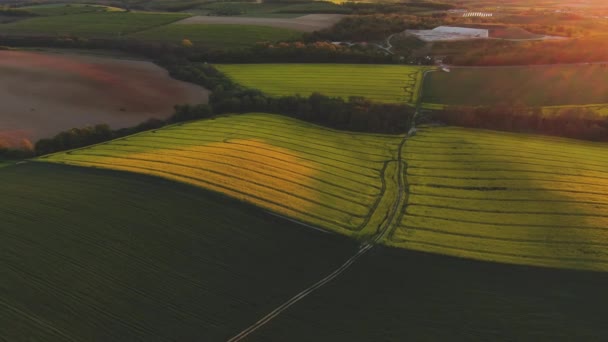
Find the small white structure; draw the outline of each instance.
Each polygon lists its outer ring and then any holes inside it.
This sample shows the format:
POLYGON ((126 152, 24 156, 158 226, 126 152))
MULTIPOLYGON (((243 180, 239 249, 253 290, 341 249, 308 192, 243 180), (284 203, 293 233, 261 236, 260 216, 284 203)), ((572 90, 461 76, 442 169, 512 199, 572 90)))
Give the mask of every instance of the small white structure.
POLYGON ((405 32, 416 36, 423 41, 447 41, 456 40, 479 39, 485 39, 489 37, 489 30, 485 29, 480 29, 460 27, 440 26, 430 30, 407 30, 405 32))
POLYGON ((492 17, 493 15, 493 13, 481 12, 468 12, 463 14, 463 17, 492 17))

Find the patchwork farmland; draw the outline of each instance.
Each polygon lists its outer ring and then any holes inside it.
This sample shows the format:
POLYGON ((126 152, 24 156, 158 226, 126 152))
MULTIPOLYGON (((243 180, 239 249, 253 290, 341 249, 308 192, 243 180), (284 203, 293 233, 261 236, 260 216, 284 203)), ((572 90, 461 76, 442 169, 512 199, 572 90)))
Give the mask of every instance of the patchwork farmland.
POLYGON ((154 175, 207 188, 314 225, 351 235, 373 235, 391 208, 396 194, 398 173, 397 152, 403 137, 341 132, 301 122, 281 116, 266 114, 248 114, 193 122, 144 133, 85 148, 43 157, 43 161, 122 170, 154 175))
POLYGON ((346 99, 351 96, 362 96, 371 100, 386 103, 405 103, 414 104, 418 98, 420 90, 423 72, 428 69, 423 67, 392 65, 336 64, 222 64, 214 66, 236 82, 245 86, 259 89, 268 94, 277 96, 299 94, 304 96, 316 92, 330 96, 341 97, 346 99))
POLYGON ((410 249, 485 260, 543 266, 601 270, 608 270, 608 231, 608 201, 605 196, 608 185, 608 145, 573 140, 488 131, 446 127, 422 129, 415 137, 408 139, 403 151, 407 164, 408 202, 399 227, 394 231, 389 244, 410 249))
POLYGON ((257 113, 222 117, 173 126, 120 139, 90 147, 42 157, 41 161, 128 171, 158 176, 210 189, 318 227, 357 237, 374 239, 396 247, 491 261, 555 267, 598 270, 608 269, 608 254, 604 251, 608 238, 603 228, 608 224, 608 203, 602 195, 608 183, 608 150, 605 145, 562 139, 456 128, 424 128, 416 135, 405 140, 401 137, 340 132, 275 115, 257 113), (398 152, 403 142, 402 159, 407 165, 405 194, 399 197, 400 181, 398 152))

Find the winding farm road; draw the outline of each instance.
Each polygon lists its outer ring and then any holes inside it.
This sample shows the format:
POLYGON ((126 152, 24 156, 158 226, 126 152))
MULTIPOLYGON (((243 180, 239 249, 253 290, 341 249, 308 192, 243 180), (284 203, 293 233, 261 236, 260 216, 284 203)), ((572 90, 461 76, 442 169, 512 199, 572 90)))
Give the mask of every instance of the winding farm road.
MULTIPOLYGON (((381 223, 380 228, 376 234, 367 242, 362 243, 358 251, 343 263, 343 264, 328 275, 300 292, 276 308, 253 324, 246 328, 236 335, 228 340, 228 342, 235 342, 242 341, 257 330, 259 329, 286 310, 309 295, 337 278, 357 261, 361 257, 392 232, 398 223, 396 219, 400 217, 401 208, 405 203, 405 187, 403 179, 404 163, 401 156, 403 147, 407 139, 407 135, 400 141, 396 160, 399 164, 398 171, 398 188, 397 195, 391 208, 385 220, 381 223)), ((383 179, 386 174, 382 174, 383 179)), ((310 227, 309 225, 304 224, 305 226, 310 227)))

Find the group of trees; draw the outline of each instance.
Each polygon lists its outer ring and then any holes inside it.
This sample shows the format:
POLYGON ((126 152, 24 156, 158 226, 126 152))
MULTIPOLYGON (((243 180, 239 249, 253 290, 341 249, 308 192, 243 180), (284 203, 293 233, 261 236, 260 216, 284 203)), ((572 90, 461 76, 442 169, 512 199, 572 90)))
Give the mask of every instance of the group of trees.
POLYGON ((420 29, 433 28, 443 23, 443 19, 408 15, 390 14, 374 14, 372 15, 367 15, 346 17, 331 27, 323 30, 313 32, 305 36, 305 41, 309 42, 329 40, 330 41, 355 41, 359 42, 366 41, 380 41, 386 39, 390 34, 402 32, 407 29, 420 29))
MULTIPOLYGON (((207 118, 212 115, 211 108, 207 105, 203 104, 201 105, 181 105, 175 106, 174 114, 166 120, 154 119, 150 119, 140 124, 133 127, 124 128, 113 130, 106 124, 102 124, 81 128, 73 128, 62 132, 53 137, 39 140, 35 145, 34 150, 29 153, 28 157, 32 155, 42 155, 92 145, 141 132, 160 128, 167 125, 185 121, 207 118)), ((6 159, 10 156, 5 155, 6 159)))
POLYGON ((317 93, 307 97, 298 95, 275 97, 269 96, 256 89, 246 88, 234 83, 219 71, 208 64, 174 60, 165 62, 164 67, 168 69, 173 77, 201 85, 213 90, 208 103, 215 114, 227 113, 266 112, 281 114, 338 129, 344 129, 358 131, 388 133, 401 133, 407 131, 415 109, 404 104, 378 104, 360 97, 353 97, 346 99, 325 96, 317 93))
POLYGON ((587 108, 581 107, 570 107, 561 109, 556 113, 549 114, 543 113, 542 108, 534 108, 519 106, 498 105, 490 107, 449 107, 442 111, 434 112, 431 116, 432 120, 441 122, 446 124, 466 127, 549 135, 595 141, 608 141, 608 117, 599 114, 587 108))

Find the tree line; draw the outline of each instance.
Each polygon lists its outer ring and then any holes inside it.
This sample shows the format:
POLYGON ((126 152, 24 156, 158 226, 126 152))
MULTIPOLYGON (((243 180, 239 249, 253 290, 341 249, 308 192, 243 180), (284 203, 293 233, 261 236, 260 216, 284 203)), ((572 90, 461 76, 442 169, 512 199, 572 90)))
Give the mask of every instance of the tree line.
POLYGON ((169 71, 172 77, 200 85, 213 90, 209 99, 209 104, 191 105, 177 105, 172 116, 165 120, 151 119, 133 127, 112 130, 108 125, 103 124, 81 128, 73 128, 62 132, 53 137, 37 141, 32 150, 15 150, 0 148, 0 158, 12 159, 32 157, 96 144, 144 131, 160 128, 171 124, 207 118, 217 115, 232 113, 265 112, 279 114, 336 129, 376 133, 403 133, 408 130, 415 109, 404 104, 385 104, 375 103, 362 97, 351 97, 347 99, 326 96, 318 93, 307 96, 300 95, 272 97, 257 89, 246 88, 233 82, 222 73, 207 63, 192 63, 184 59, 178 60, 174 58, 157 62, 169 71))
POLYGON ((563 108, 552 114, 543 113, 543 109, 539 107, 534 108, 517 105, 499 105, 490 107, 468 107, 454 106, 448 107, 443 110, 432 113, 427 120, 443 123, 449 125, 514 132, 539 134, 593 141, 608 142, 608 117, 599 114, 585 107, 571 107, 563 108))

